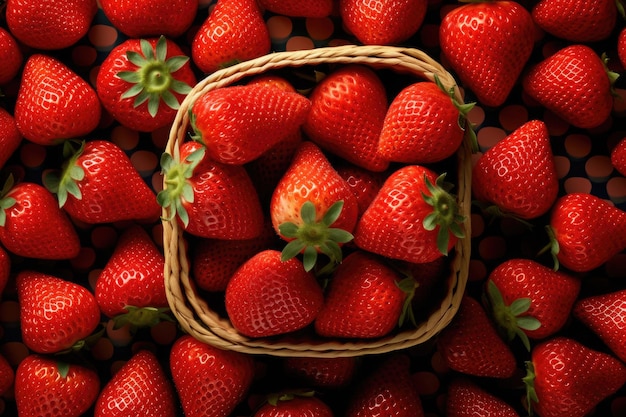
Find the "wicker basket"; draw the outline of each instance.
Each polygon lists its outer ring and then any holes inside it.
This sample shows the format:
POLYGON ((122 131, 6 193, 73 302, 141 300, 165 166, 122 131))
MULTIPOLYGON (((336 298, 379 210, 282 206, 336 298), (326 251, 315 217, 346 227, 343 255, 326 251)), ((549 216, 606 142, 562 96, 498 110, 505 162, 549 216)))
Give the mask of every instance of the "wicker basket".
MULTIPOLYGON (((448 325, 458 309, 467 282, 470 253, 470 216, 471 146, 466 141, 457 153, 458 168, 457 193, 461 213, 466 216, 465 228, 467 238, 459 240, 451 256, 446 295, 426 320, 420 323, 418 327, 396 332, 384 338, 363 341, 305 340, 295 340, 291 337, 277 338, 249 338, 239 334, 227 319, 214 311, 199 295, 189 274, 190 268, 187 252, 187 243, 184 232, 175 221, 163 221, 163 240, 165 256, 165 282, 169 305, 173 313, 184 330, 199 340, 221 348, 247 353, 280 356, 334 357, 384 353, 425 343, 448 325)), ((329 64, 361 64, 376 68, 388 69, 420 79, 433 81, 436 74, 446 88, 454 88, 458 101, 463 102, 454 79, 442 66, 420 50, 399 47, 346 45, 291 52, 278 52, 226 68, 211 74, 196 85, 183 102, 171 129, 165 151, 174 155, 186 139, 189 125, 188 110, 198 97, 208 91, 235 83, 245 78, 280 69, 329 64)))

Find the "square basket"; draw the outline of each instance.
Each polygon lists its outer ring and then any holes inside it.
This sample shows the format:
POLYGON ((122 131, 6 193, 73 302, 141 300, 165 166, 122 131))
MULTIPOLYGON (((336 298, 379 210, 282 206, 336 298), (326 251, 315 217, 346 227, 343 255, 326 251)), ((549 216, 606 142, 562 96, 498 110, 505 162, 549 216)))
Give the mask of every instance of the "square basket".
MULTIPOLYGON (((423 344, 435 336, 450 323, 458 309, 467 283, 470 257, 471 145, 466 139, 456 154, 457 172, 456 191, 460 212, 465 218, 464 226, 465 238, 459 239, 449 258, 449 274, 446 279, 446 292, 438 305, 430 311, 430 316, 419 322, 417 327, 402 330, 398 329, 388 336, 372 340, 329 340, 324 338, 302 339, 289 336, 266 338, 249 338, 238 333, 228 319, 213 310, 209 304, 198 292, 190 275, 190 264, 187 253, 189 248, 185 233, 176 221, 163 220, 163 240, 165 260, 165 285, 170 308, 183 329, 198 340, 225 349, 247 353, 281 356, 336 357, 384 353, 423 344)), ((189 129, 189 109, 197 98, 208 91, 236 83, 246 78, 276 70, 322 65, 362 64, 377 69, 387 69, 398 73, 407 74, 416 81, 423 80, 434 81, 436 75, 446 89, 454 88, 457 101, 464 102, 454 77, 445 70, 443 66, 418 49, 397 47, 344 45, 289 52, 277 52, 231 66, 211 74, 197 84, 182 103, 171 129, 165 151, 172 154, 186 141, 189 129)), ((164 208, 163 219, 169 216, 164 208)))

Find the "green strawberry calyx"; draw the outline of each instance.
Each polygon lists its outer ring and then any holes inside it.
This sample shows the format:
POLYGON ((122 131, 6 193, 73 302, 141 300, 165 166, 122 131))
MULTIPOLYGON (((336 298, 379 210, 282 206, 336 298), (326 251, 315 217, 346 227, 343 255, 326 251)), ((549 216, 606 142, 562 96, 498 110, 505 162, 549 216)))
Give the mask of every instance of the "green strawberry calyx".
POLYGON ((533 229, 533 225, 531 222, 527 221, 519 216, 503 210, 496 204, 491 204, 481 201, 475 200, 471 203, 478 208, 489 218, 491 223, 494 219, 503 218, 509 218, 514 220, 518 222, 528 229, 533 229))
POLYGON ((461 102, 456 98, 454 85, 447 90, 436 73, 434 76, 434 82, 445 94, 449 96, 452 102, 459 112, 458 125, 460 129, 466 132, 466 137, 470 144, 470 145, 473 154, 479 151, 479 147, 475 130, 468 118, 468 114, 475 106, 476 102, 465 103, 461 102))
POLYGON ((531 298, 521 298, 514 300, 511 304, 507 305, 499 289, 492 279, 487 282, 487 295, 493 314, 494 320, 505 333, 507 340, 511 341, 517 336, 520 338, 527 351, 530 351, 530 342, 525 330, 530 331, 538 329, 541 325, 538 319, 526 314, 531 306, 531 298))
POLYGON ((294 399, 298 397, 307 398, 314 397, 316 393, 314 390, 302 389, 295 389, 286 391, 268 394, 266 398, 266 402, 274 406, 278 405, 279 402, 283 401, 289 401, 294 399))
POLYGON ((159 308, 153 307, 142 307, 130 306, 126 305, 124 309, 128 312, 117 315, 113 319, 114 325, 114 329, 119 329, 129 324, 132 332, 139 328, 152 327, 163 321, 174 321, 172 317, 168 314, 170 310, 168 307, 159 308))
POLYGON ((422 197, 427 204, 433 207, 433 211, 424 218, 422 223, 425 230, 432 231, 439 227, 436 240, 438 249, 442 255, 446 256, 448 253, 448 248, 451 234, 460 239, 466 237, 461 226, 465 220, 465 216, 458 214, 458 205, 455 196, 449 193, 453 185, 450 183, 445 182, 446 173, 442 173, 436 180, 434 185, 424 174, 424 180, 430 196, 422 191, 422 197))
POLYGON ((405 295, 405 299, 402 308, 400 316, 398 320, 398 326, 402 327, 407 321, 417 328, 417 323, 412 305, 416 290, 419 286, 419 284, 409 272, 404 278, 396 282, 396 285, 402 290, 405 295))
POLYGON ((133 107, 137 107, 147 101, 148 113, 153 117, 157 114, 161 100, 169 107, 175 110, 179 108, 180 104, 173 93, 186 94, 191 91, 191 87, 186 83, 175 78, 173 74, 189 61, 188 57, 180 55, 167 58, 167 41, 164 36, 160 36, 154 49, 148 41, 144 39, 140 40, 141 53, 134 51, 127 51, 126 55, 128 60, 138 68, 133 71, 120 71, 116 75, 123 80, 133 85, 121 95, 121 99, 135 98, 133 107))
POLYGON ((526 397, 528 413, 529 417, 533 416, 533 403, 537 403, 539 402, 534 385, 535 377, 535 372, 533 363, 530 361, 525 361, 527 374, 522 378, 526 388, 526 397))
POLYGON ((604 68, 609 79, 611 95, 616 98, 620 97, 620 96, 615 89, 615 84, 617 80, 620 76, 620 74, 614 71, 610 70, 608 65, 609 59, 607 54, 603 53, 601 56, 601 60, 604 68))
POLYGON ((69 140, 64 142, 63 147, 63 154, 65 161, 60 171, 51 171, 46 173, 43 177, 43 184, 49 191, 57 195, 59 206, 63 207, 67 201, 68 196, 71 195, 78 200, 82 199, 82 194, 78 184, 85 178, 85 173, 82 167, 77 164, 77 159, 83 154, 85 142, 83 141, 80 142, 69 140))
POLYGON ((538 257, 539 256, 549 251, 552 257, 553 261, 553 270, 557 272, 560 266, 558 255, 560 250, 560 246, 553 229, 550 225, 546 225, 545 228, 547 234, 549 238, 549 243, 542 248, 538 253, 538 257))
POLYGON ((7 210, 14 206, 17 202, 15 198, 6 196, 12 189, 15 183, 14 178, 12 174, 10 174, 4 184, 0 193, 0 227, 4 227, 6 223, 6 210, 7 210))
POLYGON ((306 271, 310 271, 316 264, 319 252, 328 256, 333 263, 340 263, 343 258, 340 244, 347 243, 353 239, 353 235, 345 230, 330 226, 340 217, 344 202, 340 200, 331 205, 318 223, 315 206, 310 200, 302 203, 300 215, 303 223, 286 222, 279 225, 279 233, 287 239, 291 239, 283 249, 281 256, 282 262, 291 259, 303 252, 303 264, 306 271))

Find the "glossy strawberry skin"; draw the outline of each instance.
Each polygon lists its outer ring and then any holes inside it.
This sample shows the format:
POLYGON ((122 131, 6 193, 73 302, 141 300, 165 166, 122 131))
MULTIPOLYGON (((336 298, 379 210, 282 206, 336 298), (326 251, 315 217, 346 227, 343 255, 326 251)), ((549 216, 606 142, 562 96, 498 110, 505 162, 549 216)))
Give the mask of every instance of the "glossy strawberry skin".
POLYGON ((292 398, 285 400, 279 400, 276 405, 266 403, 257 410, 252 417, 281 417, 298 416, 333 417, 333 413, 330 407, 320 399, 314 396, 299 396, 297 395, 292 398))
POLYGON ((276 14, 293 17, 322 18, 330 16, 334 8, 334 0, 300 0, 287 2, 280 0, 258 0, 259 5, 264 9, 276 14))
POLYGON ((484 389, 472 380, 464 376, 457 376, 449 383, 446 398, 446 417, 470 417, 474 416, 489 417, 519 417, 519 415, 512 406, 502 400, 484 389))
POLYGON ((8 282, 11 272, 11 267, 12 261, 9 255, 4 248, 0 247, 0 298, 8 282))
POLYGON ((626 28, 623 28, 619 33, 618 37, 617 50, 619 60, 622 66, 622 68, 626 69, 626 28))
POLYGON ((12 34, 6 29, 0 26, 0 61, 4 63, 0 69, 0 85, 8 83, 16 77, 22 65, 24 57, 20 47, 12 34))
POLYGON ((19 146, 22 140, 22 136, 18 129, 13 115, 3 108, 0 108, 0 169, 7 162, 19 146))
POLYGON ((354 356, 340 357, 312 357, 295 356, 285 358, 283 364, 283 369, 286 375, 289 376, 299 383, 308 386, 327 389, 337 389, 346 387, 352 382, 358 368, 358 361, 354 356))
POLYGON ((533 6, 531 11, 533 19, 540 28, 559 38, 573 42, 587 43, 600 41, 609 37, 616 24, 618 14, 615 0, 596 0, 581 2, 573 0, 542 0, 533 6))
POLYGON ((362 215, 378 193, 386 178, 386 173, 382 172, 374 172, 352 164, 345 163, 336 165, 336 171, 344 180, 355 196, 357 201, 358 209, 358 218, 362 215))
POLYGON ((626 136, 617 143, 617 144, 611 151, 610 157, 612 166, 618 171, 621 175, 626 176, 626 136))
POLYGON ((12 387, 14 383, 15 373, 11 365, 4 356, 0 353, 0 396, 2 396, 12 387))

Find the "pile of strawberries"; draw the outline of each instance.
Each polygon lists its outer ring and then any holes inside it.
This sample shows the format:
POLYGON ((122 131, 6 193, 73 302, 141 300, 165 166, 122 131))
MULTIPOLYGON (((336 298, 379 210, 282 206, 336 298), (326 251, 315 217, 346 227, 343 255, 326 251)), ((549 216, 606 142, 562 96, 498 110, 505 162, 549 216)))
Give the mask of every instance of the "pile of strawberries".
MULTIPOLYGON (((67 0, 8 0, 0 2, 0 163, 0 294, 19 306, 19 335, 28 352, 21 356, 0 354, 0 414, 26 416, 235 416, 331 415, 358 416, 496 416, 585 417, 626 386, 626 288, 585 292, 601 267, 626 250, 626 213, 607 200, 588 193, 563 193, 554 159, 550 129, 539 117, 522 124, 491 148, 474 154, 472 180, 475 214, 495 222, 513 219, 541 236, 545 245, 527 256, 511 256, 488 271, 486 279, 471 284, 452 323, 430 345, 447 370, 443 398, 427 397, 415 359, 420 349, 349 358, 259 357, 214 348, 178 331, 163 345, 146 342, 120 346, 120 362, 114 373, 94 360, 97 343, 125 329, 130 340, 150 333, 162 323, 172 323, 164 286, 164 258, 158 228, 162 215, 185 228, 194 284, 241 334, 251 337, 314 337, 347 340, 374 340, 425 318, 449 272, 448 256, 458 239, 470 237, 454 196, 455 154, 464 139, 472 142, 471 104, 462 104, 439 82, 414 79, 357 64, 266 74, 204 93, 190 108, 188 140, 174 153, 160 156, 164 187, 156 190, 136 168, 125 151, 107 136, 114 125, 145 135, 170 128, 182 101, 200 79, 218 69, 273 52, 266 15, 288 16, 295 21, 330 17, 340 23, 355 43, 420 47, 419 32, 427 18, 437 22, 441 58, 467 94, 485 109, 499 109, 517 88, 532 105, 585 132, 620 122, 613 90, 626 66, 626 33, 621 0, 466 1, 399 0, 219 0, 209 9, 192 0, 67 0), (71 65, 66 53, 86 37, 98 12, 123 35, 102 60, 92 78, 71 65), (116 230, 115 244, 88 286, 79 281, 86 233, 105 224, 116 230), (26 143, 44 147, 56 163, 39 167, 34 179, 18 163, 26 143), (539 36, 555 38, 563 48, 545 54, 536 47, 539 36), (586 332, 585 339, 565 330, 574 323, 586 332)), ((626 138, 608 151, 615 170, 626 176, 626 138)))

